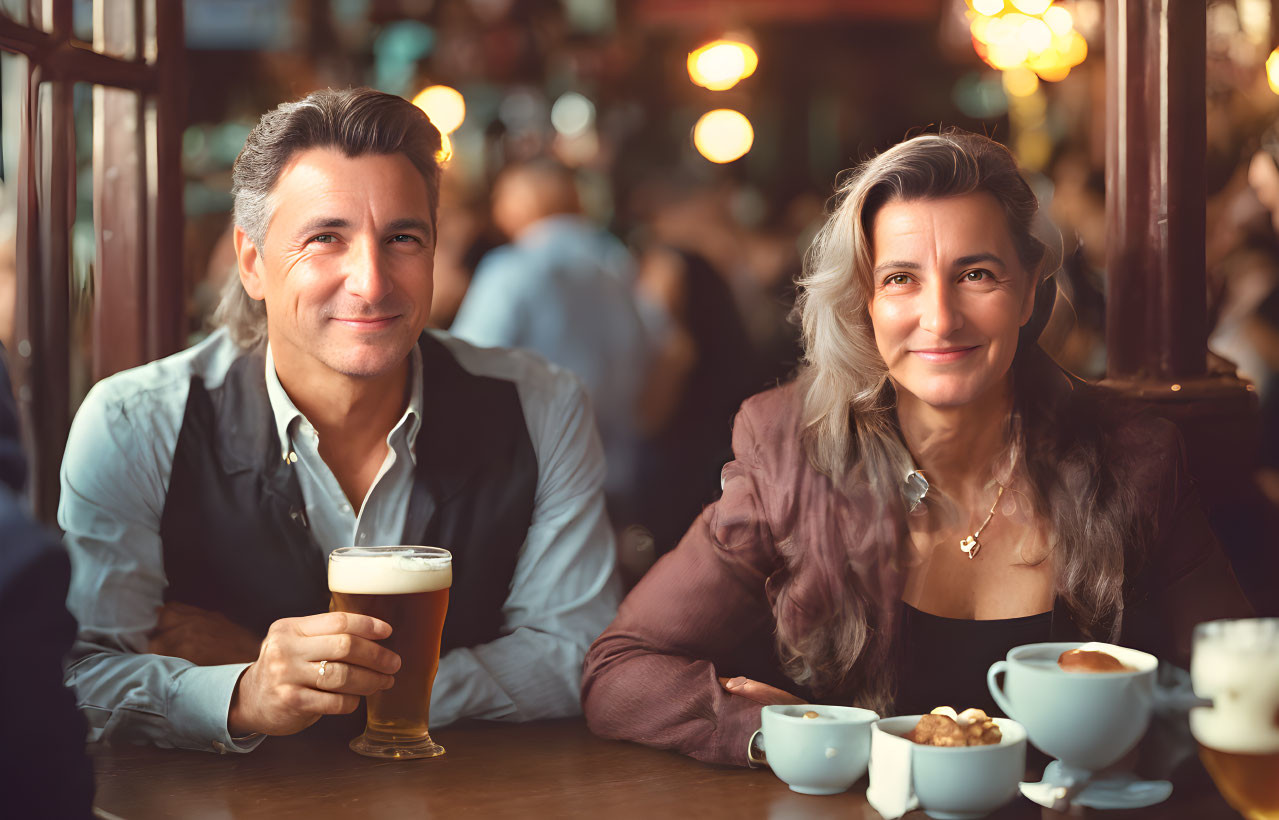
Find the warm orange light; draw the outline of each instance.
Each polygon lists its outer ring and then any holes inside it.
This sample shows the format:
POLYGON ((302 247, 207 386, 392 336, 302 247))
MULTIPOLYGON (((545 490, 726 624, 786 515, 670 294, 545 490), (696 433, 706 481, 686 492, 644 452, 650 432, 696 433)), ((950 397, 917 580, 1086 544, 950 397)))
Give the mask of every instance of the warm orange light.
POLYGON ((433 85, 419 92, 413 99, 413 104, 424 111, 443 135, 450 134, 464 122, 466 111, 465 102, 461 93, 450 87, 442 85, 433 85))
POLYGON ((1028 18, 1018 28, 1019 39, 1023 42, 1031 53, 1040 53, 1053 45, 1053 35, 1051 30, 1045 22, 1037 18, 1028 18))
POLYGON ((1004 0, 973 0, 972 5, 973 10, 980 15, 993 16, 998 14, 1004 10, 1004 0))
POLYGON ((727 90, 754 73, 758 65, 758 55, 748 44, 732 40, 716 40, 697 49, 688 55, 687 66, 690 79, 696 84, 710 90, 727 90))
POLYGON ((1053 6, 1044 12, 1043 19, 1056 36, 1068 35, 1073 28, 1074 23, 1073 18, 1069 10, 1061 6, 1053 6))
POLYGON ((1026 97, 1034 94, 1039 88, 1039 78, 1029 69, 1022 67, 1017 67, 1005 71, 1002 76, 1003 87, 1008 94, 1014 97, 1026 97))
POLYGON ((1087 40, 1077 31, 1072 31, 1069 36, 1069 41, 1066 49, 1063 54, 1066 64, 1072 68, 1081 64, 1086 59, 1088 52, 1087 40))
POLYGON ((1273 93, 1279 94, 1279 47, 1270 53, 1265 63, 1265 67, 1268 84, 1273 93))
POLYGON ((449 135, 441 133, 441 147, 436 154, 436 159, 437 163, 444 164, 451 160, 453 153, 452 143, 449 135))
POLYGON ((721 164, 734 161, 748 153, 753 144, 753 129, 748 119, 742 113, 729 109, 716 109, 705 114, 699 119, 693 130, 694 145, 701 155, 712 162, 721 164))
POLYGON ((1019 11, 1027 15, 1038 16, 1043 14, 1051 4, 1052 0, 1011 0, 1013 6, 1019 11))

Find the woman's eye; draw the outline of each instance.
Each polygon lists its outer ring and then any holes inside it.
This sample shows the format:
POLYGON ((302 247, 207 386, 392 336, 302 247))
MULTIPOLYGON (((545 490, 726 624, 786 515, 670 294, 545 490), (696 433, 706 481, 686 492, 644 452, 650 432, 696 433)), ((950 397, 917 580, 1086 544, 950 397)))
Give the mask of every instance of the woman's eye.
POLYGON ((975 282, 992 277, 989 271, 982 269, 976 269, 965 272, 963 276, 965 280, 975 282))
POLYGON ((910 277, 905 274, 895 274, 897 275, 892 275, 886 278, 885 284, 890 285, 906 285, 910 283, 910 277))

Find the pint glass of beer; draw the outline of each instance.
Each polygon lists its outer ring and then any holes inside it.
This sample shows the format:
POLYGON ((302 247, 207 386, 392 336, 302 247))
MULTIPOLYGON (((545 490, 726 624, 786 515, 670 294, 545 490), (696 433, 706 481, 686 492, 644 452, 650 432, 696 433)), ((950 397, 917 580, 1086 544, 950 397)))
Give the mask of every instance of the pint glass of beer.
POLYGON ((428 727, 432 684, 438 668, 442 633, 452 578, 451 553, 441 548, 412 546, 387 547, 344 547, 332 551, 328 564, 328 583, 332 595, 331 610, 369 615, 389 623, 394 631, 382 644, 400 656, 402 663, 392 688, 367 696, 367 720, 365 733, 351 741, 350 748, 360 754, 373 757, 403 759, 440 756, 446 751, 431 739, 428 727))
POLYGON ((1245 619, 1207 622, 1196 626, 1190 675, 1197 696, 1211 701, 1213 705, 1193 708, 1190 714, 1191 731, 1198 742, 1202 761, 1228 803, 1250 820, 1279 820, 1279 619, 1245 619))

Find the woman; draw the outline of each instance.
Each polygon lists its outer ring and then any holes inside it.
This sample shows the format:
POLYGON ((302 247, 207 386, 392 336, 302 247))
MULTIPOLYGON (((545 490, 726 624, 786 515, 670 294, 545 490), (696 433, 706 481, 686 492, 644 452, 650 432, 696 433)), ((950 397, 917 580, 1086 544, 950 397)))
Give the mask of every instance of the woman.
POLYGON ((643 579, 587 656, 582 697, 588 722, 596 733, 678 750, 707 761, 745 765, 762 704, 820 700, 900 713, 986 705, 985 669, 1015 644, 1091 637, 1121 642, 1185 665, 1193 623, 1250 612, 1198 506, 1172 425, 1136 417, 1059 369, 1035 343, 1052 303, 1050 285, 1035 297, 1052 266, 1045 245, 1030 232, 1038 204, 1007 150, 985 137, 954 131, 912 138, 866 163, 843 184, 838 205, 816 240, 800 285, 805 357, 798 380, 747 400, 734 423, 734 460, 723 469, 724 496, 703 513, 678 547, 643 579))

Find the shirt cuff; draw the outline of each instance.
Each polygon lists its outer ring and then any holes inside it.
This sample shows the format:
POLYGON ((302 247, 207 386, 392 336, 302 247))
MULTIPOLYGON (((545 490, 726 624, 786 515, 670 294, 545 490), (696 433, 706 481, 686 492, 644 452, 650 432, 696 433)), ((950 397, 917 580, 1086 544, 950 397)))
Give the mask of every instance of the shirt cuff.
POLYGON ((246 753, 256 748, 265 737, 257 733, 238 739, 230 735, 227 725, 231 701, 240 678, 250 663, 189 668, 177 677, 169 706, 169 721, 179 734, 189 738, 200 748, 224 754, 229 752, 246 753))

